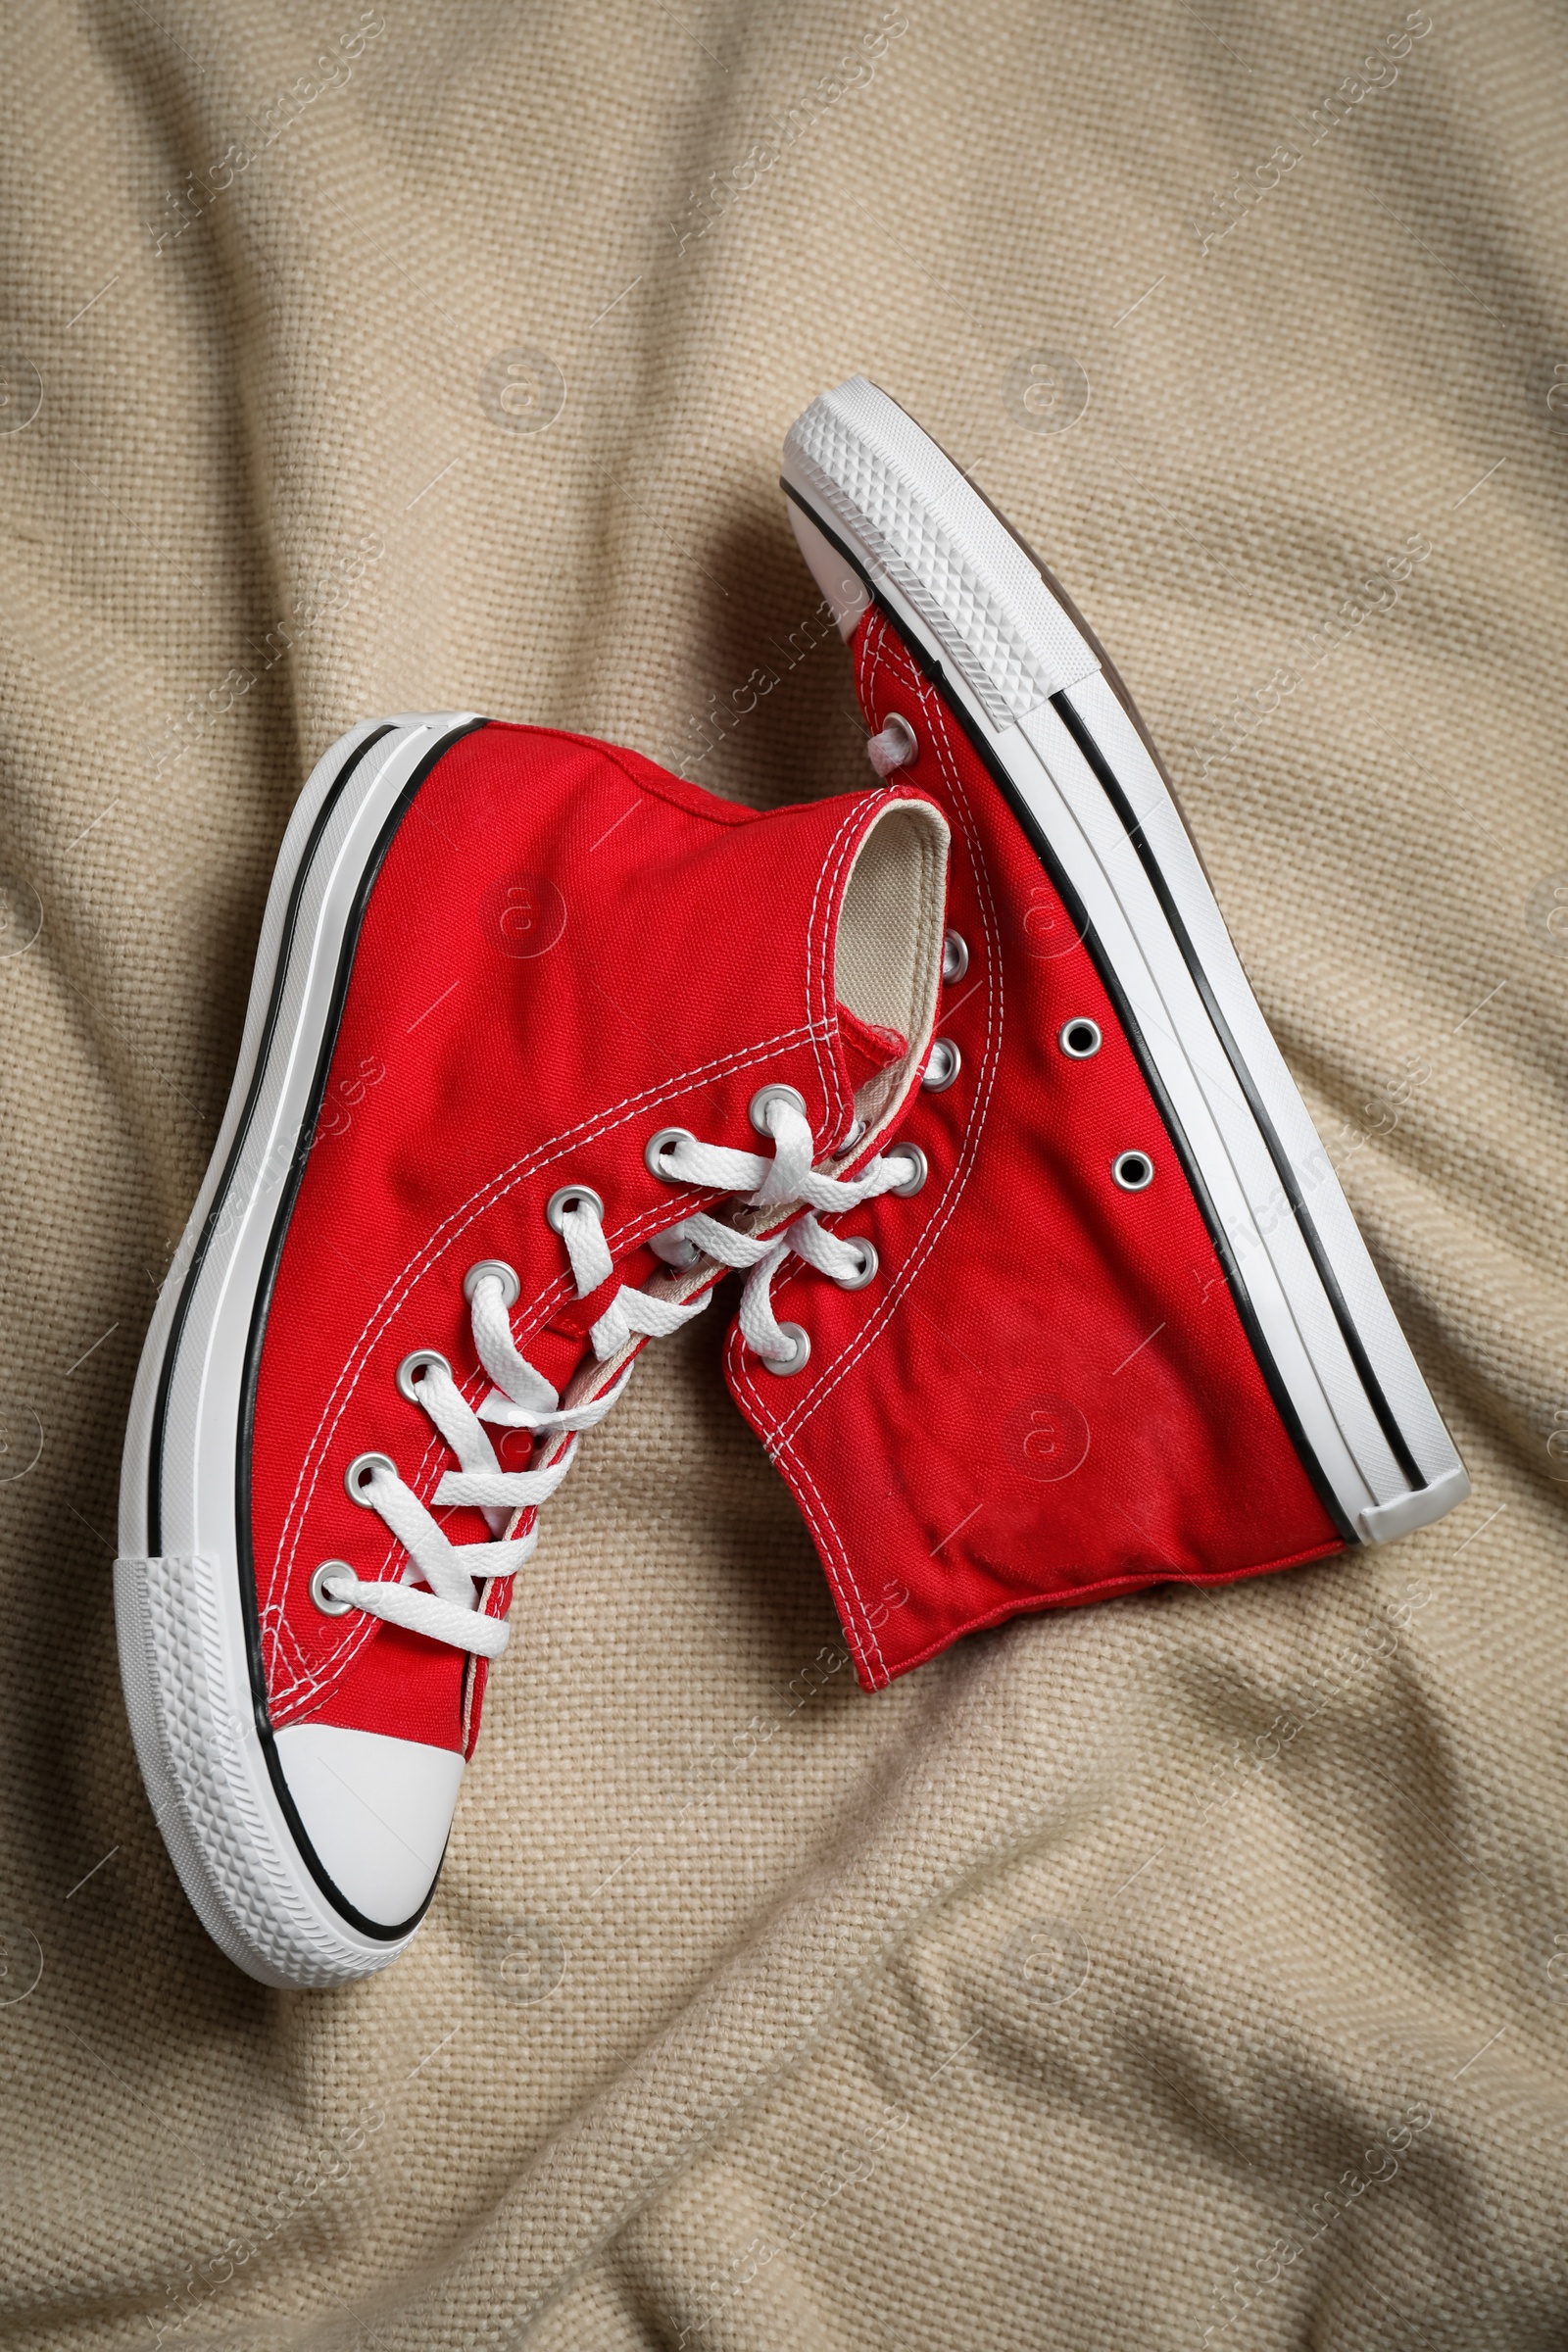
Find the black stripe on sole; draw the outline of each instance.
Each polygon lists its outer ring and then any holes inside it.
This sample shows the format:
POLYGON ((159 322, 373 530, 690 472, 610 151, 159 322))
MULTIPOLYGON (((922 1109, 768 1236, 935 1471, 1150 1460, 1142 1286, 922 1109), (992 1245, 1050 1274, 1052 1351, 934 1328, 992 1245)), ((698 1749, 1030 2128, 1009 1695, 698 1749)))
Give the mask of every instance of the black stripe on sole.
POLYGON ((300 1138, 280 1199, 253 1306, 244 1369, 236 1459, 236 1546, 249 1665, 258 1733, 273 1789, 302 1857, 327 1901, 360 1933, 378 1941, 397 1941, 409 1936, 423 1916, 439 1883, 440 1865, 432 1876, 429 1893, 409 1920, 390 1927, 363 1916, 334 1884, 312 1845, 287 1786, 267 1709, 265 1669, 256 1597, 251 1528, 251 1446, 261 1353, 278 1264, 318 1120, 368 901, 390 846, 423 782, 456 743, 487 724, 481 717, 446 735, 421 759, 390 810, 359 879, 340 952, 333 989, 300 1138))
POLYGON ((1269 1153, 1353 1365, 1397 1464, 1413 1491, 1424 1490, 1430 1482, 1419 1466, 1373 1367, 1325 1247, 1305 1201, 1297 1171, 1267 1110, 1247 1062, 1223 1013, 1158 860, 1115 772, 1063 689, 1049 699, 1116 812, 1147 874, 1269 1153))
POLYGON ((1076 926, 1109 999, 1200 1210, 1247 1338, 1281 1421, 1321 1504, 1348 1547, 1358 1547, 1363 1541, 1346 1511, 1309 1440, 1266 1340, 1234 1250, 1220 1221, 1196 1158, 1112 964, 1051 843, 950 686, 943 662, 909 632, 854 551, 791 484, 783 482, 784 492, 860 577, 874 605, 921 671, 938 690, 1029 842, 1076 926))
MULTIPOLYGON (((301 1858, 323 1895, 348 1925, 371 1940, 394 1943, 413 1934, 433 1896, 440 1869, 432 1877, 430 1893, 409 1920, 391 1927, 361 1914, 336 1886, 312 1845, 287 1785, 269 1716, 251 1537, 251 1446, 262 1343, 282 1248, 318 1124, 368 901, 390 845, 420 787, 448 750, 488 723, 480 717, 442 736, 416 766, 386 818, 359 878, 345 930, 310 1094, 270 1235, 252 1312, 244 1364, 236 1453, 236 1559, 256 1729, 275 1797, 301 1858)), ((148 1550, 155 1557, 160 1547, 162 1440, 173 1358, 196 1280, 256 1111, 269 1054, 277 1026, 288 964, 310 867, 332 810, 365 755, 394 729, 387 724, 359 745, 335 779, 312 828, 291 891, 261 1045, 241 1122, 181 1298, 161 1375, 148 1492, 148 1550)))
POLYGON ((163 1359, 150 1429, 144 1534, 145 1551, 150 1558, 162 1555, 162 1456, 173 1364, 209 1248, 252 1125, 280 1010, 282 981, 296 932, 305 880, 323 832, 341 793, 367 754, 393 729, 389 722, 373 732, 351 754, 331 785, 305 845, 287 906, 270 997, 251 1081, 233 1144, 177 1299, 163 1359))

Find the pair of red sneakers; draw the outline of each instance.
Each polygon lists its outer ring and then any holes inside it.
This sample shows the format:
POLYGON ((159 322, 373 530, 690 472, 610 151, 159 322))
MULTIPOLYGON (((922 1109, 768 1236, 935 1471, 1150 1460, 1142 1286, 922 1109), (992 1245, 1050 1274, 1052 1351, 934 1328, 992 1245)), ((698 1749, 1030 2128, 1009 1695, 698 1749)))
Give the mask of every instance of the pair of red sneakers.
POLYGON ((146 1341, 124 1449, 116 1601, 126 1700, 146 1787, 187 1893, 220 1945, 264 1983, 323 1986, 381 1968, 407 1943, 434 1890, 462 1775, 540 1511, 623 1391, 639 1348, 698 1313, 727 1267, 748 1269, 725 1371, 811 1527, 863 1685, 873 1690, 978 1626, 1172 1579, 1218 1584, 1426 1525, 1469 1489, 1315 1133, 1250 991, 1153 750, 1111 667, 1045 569, 896 403, 858 378, 816 401, 788 436, 784 482, 802 550, 852 647, 880 788, 756 817, 607 745, 448 713, 358 727, 318 767, 288 828, 267 911, 239 1064, 220 1143, 146 1341))

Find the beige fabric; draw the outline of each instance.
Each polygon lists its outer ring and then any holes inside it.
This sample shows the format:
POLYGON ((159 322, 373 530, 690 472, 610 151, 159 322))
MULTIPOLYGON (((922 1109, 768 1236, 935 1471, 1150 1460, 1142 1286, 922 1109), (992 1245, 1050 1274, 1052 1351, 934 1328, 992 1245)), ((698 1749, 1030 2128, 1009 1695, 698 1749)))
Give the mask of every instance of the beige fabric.
POLYGON ((1562 2342, 1568 1987, 1563 1730, 1564 1151, 1561 504, 1568 428, 1561 16, 1525 0, 1439 0, 1401 56, 1401 5, 789 5, 322 7, 40 0, 16 14, 7 52, 2 432, 5 837, 6 1437, 4 1513, 4 2282, 15 2344, 600 2348, 1536 2347, 1562 2342), (717 1317, 657 1349, 547 1521, 429 1925, 386 1978, 335 1996, 264 1993, 211 1948, 178 1891, 142 1795, 120 1705, 109 1594, 120 1433, 140 1336, 221 1114, 271 858, 305 769, 359 715, 463 704, 687 754, 704 784, 760 805, 862 780, 847 664, 797 556, 774 481, 782 432, 817 389, 859 368, 903 399, 1042 550, 1115 654, 1170 761, 1238 938, 1477 1482, 1460 1514, 1389 1552, 1219 1593, 1162 1592, 977 1639, 873 1700, 858 1693, 800 1521, 720 1390, 717 1317))
POLYGON ((884 1125, 902 1117, 914 1073, 923 1059, 941 992, 950 828, 929 804, 893 804, 865 838, 847 878, 834 954, 834 986, 837 1003, 865 1021, 896 1032, 906 1043, 903 1052, 856 1088, 855 1108, 862 1128, 861 1147, 875 1142, 884 1125))
POLYGON ((927 804, 891 805, 861 845, 846 882, 841 921, 835 942, 834 984, 838 1002, 864 1020, 908 1034, 930 1022, 940 981, 948 827, 927 804), (912 852, 918 851, 920 883, 911 886, 912 852))

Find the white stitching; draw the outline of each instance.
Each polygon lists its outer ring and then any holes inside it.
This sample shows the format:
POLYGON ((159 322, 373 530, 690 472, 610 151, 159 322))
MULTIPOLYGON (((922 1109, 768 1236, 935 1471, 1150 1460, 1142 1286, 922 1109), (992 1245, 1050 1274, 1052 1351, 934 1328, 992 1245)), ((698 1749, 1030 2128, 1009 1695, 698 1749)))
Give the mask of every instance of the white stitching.
MULTIPOLYGON (((769 1433, 769 1446, 777 1459, 786 1456, 818 1499, 810 1510, 797 1489, 797 1501, 815 1531, 818 1522, 831 1534, 862 1616, 870 1628, 869 1614, 842 1538, 814 1481, 796 1449, 795 1436, 884 1329, 894 1307, 910 1287, 956 1210, 973 1169, 1000 1060, 1003 978, 1000 927, 992 888, 967 795, 946 739, 947 715, 934 689, 928 691, 901 647, 897 659, 886 652, 891 633, 881 616, 862 640, 860 664, 864 698, 875 709, 877 674, 885 664, 891 676, 913 692, 927 718, 936 717, 932 740, 956 804, 961 804, 963 827, 980 897, 987 911, 990 961, 997 1003, 995 1053, 992 1041, 992 987, 987 990, 986 1084, 967 1124, 960 1158, 943 1200, 878 1311, 866 1321, 853 1348, 817 1378, 811 1391, 781 1416, 764 1404, 736 1329, 729 1339, 736 1386, 745 1391, 769 1433), (901 680, 901 662, 907 667, 901 680)), ((838 1597, 839 1582, 819 1542, 818 1548, 838 1597)), ((872 1628, 870 1637, 886 1681, 889 1677, 872 1628)), ((792 1267, 780 1288, 784 1292, 799 1269, 792 1267)))
MULTIPOLYGON (((988 987, 988 1037, 982 1068, 986 1073, 985 1089, 971 1111, 959 1159, 941 1200, 934 1205, 930 1222, 905 1264, 897 1281, 861 1329, 855 1346, 814 1377, 804 1393, 792 1396, 789 1409, 775 1416, 767 1410, 769 1427, 782 1436, 813 1412, 876 1336, 950 1219, 972 1171, 974 1152, 990 1097, 997 1061, 992 1049, 992 997, 1001 993, 1000 926, 996 926, 991 962, 992 981, 988 987)), ((991 921, 995 925, 995 907, 967 798, 955 770, 951 774, 956 799, 962 804, 962 821, 978 890, 991 907, 991 921)), ((919 703, 926 700, 911 664, 908 676, 896 682, 911 686, 919 703)), ((778 1285, 781 1293, 801 1274, 800 1266, 791 1265, 778 1285)), ((944 745, 936 738, 945 772, 950 772, 944 745)), ((883 654, 879 644, 872 666, 882 667, 883 654)), ((874 686, 867 688, 867 700, 874 696, 874 686)), ((754 1390, 761 1412, 760 1393, 754 1390)))
MULTIPOLYGON (((270 1702, 281 1709, 304 1688, 312 1699, 326 1694, 345 1674, 375 1628, 371 1624, 348 1630, 319 1669, 312 1672, 292 1638, 297 1669, 290 1679, 271 1681, 280 1665, 289 1586, 311 1504, 333 1434, 349 1406, 379 1332, 433 1264, 432 1245, 462 1208, 428 1238, 392 1306, 388 1291, 360 1333, 308 1445, 285 1516, 260 1615, 272 1637, 269 1665, 270 1702), (352 1374, 334 1414, 333 1399, 352 1366, 352 1374), (380 1322, 373 1337, 367 1337, 376 1316, 380 1322)), ((837 1055, 830 1048, 837 1004, 829 989, 828 958, 830 919, 817 920, 824 890, 835 904, 842 871, 868 829, 872 807, 892 797, 886 792, 858 796, 821 859, 808 920, 806 1029, 781 1033, 744 1054, 698 1066, 658 1094, 649 1089, 611 1107, 673 1101, 722 1064, 730 1074, 761 1061, 767 1054, 804 1037, 810 1045, 831 1133, 836 1134, 847 1110, 837 1055), (812 970, 816 970, 819 1018, 812 1020, 812 970)), ((543 1145, 529 1162, 514 1163, 508 1183, 494 1178, 466 1222, 494 1204, 566 1147, 593 1140, 615 1122, 600 1113, 601 1125, 586 1120, 543 1145)), ((522 1335, 525 1340, 566 1296, 565 1276, 539 1291, 524 1315, 522 1335)), ((649 1232, 660 1230, 667 1213, 664 1203, 656 1203, 622 1230, 616 1254, 625 1254, 649 1232)), ((440 1451, 432 1437, 416 1475, 424 1484, 440 1451)), ((459 1226, 435 1255, 444 1254, 466 1227, 459 1226)), ((390 1544, 381 1562, 385 1574, 397 1547, 390 1544)))
MULTIPOLYGON (((932 739, 956 801, 962 803, 962 820, 978 891, 987 911, 990 979, 987 990, 987 1043, 982 1060, 983 1086, 976 1096, 954 1175, 925 1231, 850 1349, 815 1376, 811 1385, 801 1395, 791 1396, 789 1412, 780 1418, 780 1429, 798 1427, 826 1400, 826 1396, 878 1336, 935 1247, 972 1174, 1000 1061, 1003 987, 1000 923, 968 799, 942 733, 934 728, 932 739), (996 1007, 993 1038, 993 1002, 996 1007)), ((923 695, 913 672, 908 680, 927 714, 936 697, 923 695)))
MULTIPOLYGON (((305 1476, 303 1467, 290 1507, 290 1516, 298 1502, 298 1522, 290 1539, 285 1559, 281 1543, 268 1586, 268 1597, 262 1614, 266 1623, 281 1623, 286 1608, 295 1560, 310 1513, 310 1504, 323 1468, 337 1426, 349 1408, 369 1356, 387 1320, 400 1309, 441 1255, 460 1238, 463 1227, 442 1246, 442 1250, 418 1267, 387 1309, 376 1332, 367 1342, 364 1331, 354 1352, 360 1358, 356 1364, 353 1354, 348 1361, 354 1365, 352 1378, 328 1425, 324 1416, 311 1442, 311 1453, 319 1446, 319 1455, 302 1499, 299 1487, 305 1476)), ((325 1694, 347 1671, 363 1644, 375 1630, 373 1623, 368 1621, 363 1630, 357 1627, 345 1635, 311 1682, 312 1691, 325 1694)), ((270 1693, 272 1702, 282 1707, 299 1687, 297 1682, 280 1684, 274 1693, 270 1690, 273 1661, 269 1660, 270 1693)), ((392 1543, 382 1557, 382 1574, 386 1573, 397 1548, 392 1543)), ((753 1066, 762 1063, 772 1048, 767 1048, 750 1057, 753 1066)), ((476 1393, 488 1385, 477 1372, 471 1376, 476 1393)), ((514 1181, 521 1182, 524 1176, 538 1170, 525 1168, 514 1181)), ((427 1467, 430 1458, 428 1448, 420 1471, 427 1467)), ((743 1060, 738 1066, 744 1068, 750 1065, 743 1060)), ((506 1198, 505 1191, 495 1197, 506 1198)), ((516 1189, 514 1184, 505 1189, 516 1189)))
MULTIPOLYGON (((270 1705, 280 1710, 301 1688, 324 1695, 334 1687, 377 1629, 374 1621, 368 1618, 347 1628, 319 1673, 313 1671, 301 1655, 293 1681, 272 1683, 270 1665, 270 1705)), ((514 1313, 514 1338, 523 1345, 549 1318, 549 1310, 568 1300, 569 1272, 547 1286, 521 1314, 514 1313)), ((644 1230, 658 1232, 673 1221, 674 1199, 654 1204, 616 1233, 611 1246, 618 1264, 640 1244, 644 1230)), ((448 1446, 437 1431, 432 1430, 409 1486, 428 1505, 431 1498, 427 1490, 437 1483, 448 1446)), ((465 1375, 458 1387, 471 1405, 489 1392, 491 1384, 481 1364, 465 1375)), ((270 1597, 264 1615, 269 1626, 280 1631, 286 1622, 286 1593, 274 1603, 270 1597)), ((402 1547, 394 1536, 382 1556, 379 1574, 386 1576, 402 1547)), ((720 1192, 706 1192, 691 1198, 709 1202, 724 1198, 720 1192)), ((692 1199, 679 1202, 681 1214, 691 1213, 692 1199)))
POLYGON ((301 1531, 289 1532, 297 1514, 304 1519, 301 1492, 309 1476, 312 1490, 320 1471, 311 1466, 318 1446, 324 1450, 359 1379, 364 1360, 391 1314, 399 1309, 417 1283, 475 1218, 555 1158, 625 1122, 613 1114, 643 1112, 696 1091, 716 1073, 733 1074, 754 1065, 779 1049, 802 1041, 800 1028, 782 1032, 752 1047, 694 1067, 661 1089, 643 1089, 555 1136, 489 1180, 440 1223, 426 1239, 367 1318, 327 1398, 304 1456, 285 1516, 268 1584, 264 1611, 273 1604, 280 1579, 289 1578, 301 1531), (347 1380, 347 1392, 333 1414, 333 1401, 347 1380))
MULTIPOLYGON (((882 793, 856 800, 822 863, 813 894, 808 924, 808 1015, 810 1011, 809 987, 812 954, 820 956, 821 976, 818 987, 821 1021, 824 1025, 837 1020, 836 991, 830 991, 827 969, 828 935, 835 927, 828 916, 817 926, 817 908, 825 885, 830 889, 830 907, 837 901, 839 873, 850 858, 851 847, 858 848, 868 832, 867 800, 883 801, 882 793), (829 874, 829 858, 832 862, 831 880, 829 874)), ((837 1056, 830 1056, 832 1085, 823 1084, 824 1101, 829 1104, 828 1134, 836 1139, 846 1108, 837 1056)))
POLYGON ((796 1453, 792 1443, 786 1440, 773 1455, 788 1454, 798 1478, 809 1488, 814 1503, 801 1494, 798 1484, 794 1488, 797 1504, 813 1535, 818 1553, 832 1589, 844 1630, 860 1662, 866 1664, 873 1688, 884 1687, 891 1679, 865 1601, 854 1577, 845 1544, 810 1471, 796 1453), (864 1642, 852 1630, 853 1611, 846 1611, 841 1582, 819 1533, 819 1529, 831 1539, 852 1593, 865 1626, 870 1647, 875 1651, 876 1665, 872 1670, 864 1642))

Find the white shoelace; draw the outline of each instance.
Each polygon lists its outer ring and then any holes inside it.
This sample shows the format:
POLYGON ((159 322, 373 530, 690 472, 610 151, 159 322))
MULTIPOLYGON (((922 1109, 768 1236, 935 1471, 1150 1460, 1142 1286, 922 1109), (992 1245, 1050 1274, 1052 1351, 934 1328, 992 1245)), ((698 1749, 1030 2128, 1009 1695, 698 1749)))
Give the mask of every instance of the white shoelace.
MULTIPOLYGON (((402 1580, 365 1582, 345 1563, 324 1563, 312 1581, 340 1609, 353 1608, 488 1659, 501 1655, 509 1638, 509 1624, 480 1612, 488 1583, 516 1573, 538 1544, 538 1523, 522 1537, 501 1538, 517 1510, 540 1507, 557 1491, 575 1460, 580 1433, 603 1420, 626 1390, 631 1362, 605 1393, 578 1406, 563 1408, 556 1388, 516 1349, 501 1268, 474 1268, 468 1282, 474 1346, 494 1388, 474 1411, 439 1354, 409 1357, 399 1376, 457 1457, 460 1467, 443 1475, 432 1497, 436 1505, 478 1507, 491 1527, 491 1542, 455 1546, 386 1455, 363 1455, 350 1471, 352 1495, 381 1518, 410 1555, 402 1580), (502 1469, 486 1425, 533 1432, 551 1457, 522 1472, 502 1469)), ((792 1254, 845 1285, 867 1280, 869 1245, 841 1239, 820 1225, 817 1214, 843 1211, 912 1181, 924 1165, 907 1147, 877 1156, 855 1179, 839 1180, 815 1170, 812 1129, 796 1103, 778 1092, 759 1111, 776 1147, 771 1157, 703 1143, 673 1130, 655 1170, 666 1182, 743 1195, 748 1206, 764 1209, 800 1200, 806 1209, 779 1234, 753 1236, 699 1211, 655 1240, 656 1254, 687 1268, 706 1257, 724 1266, 749 1268, 738 1320, 749 1348, 777 1368, 795 1368, 809 1346, 803 1331, 777 1323, 770 1298, 772 1280, 792 1254)), ((710 1291, 685 1303, 623 1285, 588 1335, 596 1359, 607 1362, 637 1336, 667 1336, 707 1307, 710 1291)), ((614 1271, 597 1201, 581 1194, 564 1206, 559 1219, 579 1298, 588 1296, 614 1271)))

